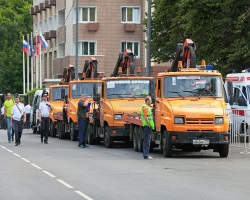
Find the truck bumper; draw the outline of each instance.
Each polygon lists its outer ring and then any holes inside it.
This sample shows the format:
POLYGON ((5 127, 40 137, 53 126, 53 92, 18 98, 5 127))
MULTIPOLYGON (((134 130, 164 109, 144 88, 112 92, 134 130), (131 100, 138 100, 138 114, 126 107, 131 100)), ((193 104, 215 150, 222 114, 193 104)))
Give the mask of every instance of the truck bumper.
POLYGON ((187 132, 183 133, 175 132, 169 132, 167 137, 172 144, 185 144, 204 145, 201 143, 207 144, 207 141, 209 145, 218 144, 229 144, 230 134, 226 132, 214 133, 216 132, 187 132))
POLYGON ((130 129, 125 127, 118 127, 112 126, 111 128, 110 126, 108 131, 110 136, 113 137, 130 137, 130 129))

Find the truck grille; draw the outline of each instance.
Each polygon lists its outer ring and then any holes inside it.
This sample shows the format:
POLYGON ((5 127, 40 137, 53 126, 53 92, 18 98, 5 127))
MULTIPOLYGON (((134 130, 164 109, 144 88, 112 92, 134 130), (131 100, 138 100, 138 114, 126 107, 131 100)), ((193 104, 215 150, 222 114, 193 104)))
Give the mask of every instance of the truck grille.
POLYGON ((195 118, 186 118, 186 124, 213 124, 214 123, 214 119, 208 118, 201 118, 203 119, 195 118))

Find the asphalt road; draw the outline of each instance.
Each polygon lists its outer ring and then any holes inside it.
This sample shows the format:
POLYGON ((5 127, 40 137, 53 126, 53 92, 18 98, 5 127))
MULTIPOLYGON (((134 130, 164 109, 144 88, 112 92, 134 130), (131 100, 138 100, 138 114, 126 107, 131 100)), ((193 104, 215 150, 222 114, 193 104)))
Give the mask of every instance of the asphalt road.
POLYGON ((80 199, 95 200, 172 200, 209 200, 250 199, 250 155, 239 154, 244 149, 233 147, 230 148, 230 153, 228 158, 220 158, 218 153, 214 153, 211 151, 204 151, 197 153, 189 153, 177 152, 173 158, 165 158, 158 152, 151 153, 155 160, 144 160, 142 154, 135 151, 130 147, 120 143, 115 147, 111 149, 107 149, 102 145, 91 145, 89 148, 81 149, 77 147, 77 142, 73 142, 69 140, 60 140, 57 138, 49 138, 49 144, 41 144, 39 136, 26 129, 23 134, 21 146, 15 147, 13 142, 8 144, 6 130, 0 130, 0 200, 58 200, 76 200, 80 199))

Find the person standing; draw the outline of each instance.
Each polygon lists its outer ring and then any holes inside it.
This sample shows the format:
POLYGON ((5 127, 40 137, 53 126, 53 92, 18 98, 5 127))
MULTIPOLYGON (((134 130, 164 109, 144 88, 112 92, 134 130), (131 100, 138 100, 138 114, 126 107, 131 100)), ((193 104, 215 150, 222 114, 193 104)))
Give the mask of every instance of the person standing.
POLYGON ((23 124, 26 123, 26 115, 24 107, 24 103, 23 105, 20 101, 20 98, 19 94, 15 94, 15 103, 12 108, 11 116, 10 121, 10 125, 12 126, 15 133, 15 146, 17 146, 21 144, 21 139, 23 128, 23 124))
POLYGON ((78 109, 77 113, 78 119, 78 147, 82 148, 89 147, 86 144, 86 139, 85 141, 87 129, 89 121, 88 120, 86 117, 86 115, 89 109, 90 104, 91 103, 86 101, 86 95, 82 93, 80 101, 78 103, 78 109))
POLYGON ((151 139, 152 129, 154 129, 154 124, 152 111, 150 106, 152 102, 150 95, 145 98, 145 104, 143 104, 140 112, 142 124, 144 132, 143 147, 143 155, 144 159, 153 159, 150 155, 149 157, 149 152, 151 139))
POLYGON ((29 101, 25 107, 26 119, 26 121, 25 128, 30 129, 30 121, 31 107, 29 101))
POLYGON ((8 141, 10 144, 11 140, 11 135, 12 137, 12 141, 14 141, 14 133, 12 133, 12 127, 10 125, 10 121, 12 109, 13 104, 14 106, 14 101, 15 100, 11 99, 11 93, 8 92, 6 95, 7 100, 4 103, 4 118, 6 122, 7 127, 7 131, 8 141))
POLYGON ((2 129, 6 129, 5 126, 4 112, 4 110, 5 110, 3 105, 2 104, 1 111, 1 127, 2 129))
POLYGON ((46 91, 44 91, 42 95, 43 100, 40 104, 39 106, 38 117, 41 124, 40 126, 41 130, 40 129, 41 137, 41 143, 43 143, 48 144, 48 140, 49 124, 49 113, 52 109, 51 108, 51 104, 47 101, 48 99, 48 92, 46 91))

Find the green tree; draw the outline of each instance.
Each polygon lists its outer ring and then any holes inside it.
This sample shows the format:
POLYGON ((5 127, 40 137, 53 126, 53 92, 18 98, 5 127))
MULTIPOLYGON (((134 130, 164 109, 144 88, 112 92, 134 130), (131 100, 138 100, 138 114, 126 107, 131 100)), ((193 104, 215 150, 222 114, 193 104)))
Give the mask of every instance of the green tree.
POLYGON ((23 78, 22 61, 22 36, 27 34, 31 32, 32 28, 32 18, 29 12, 30 8, 32 5, 32 0, 1 0, 0 5, 0 67, 0 93, 4 93, 8 92, 15 93, 22 93, 23 83, 22 76, 23 78))
POLYGON ((244 0, 239 1, 231 0, 223 0, 219 1, 215 0, 202 0, 198 1, 194 0, 153 0, 154 11, 152 14, 152 41, 151 46, 153 59, 158 62, 163 62, 168 61, 174 58, 177 45, 177 43, 183 42, 187 38, 193 39, 197 47, 196 52, 197 60, 205 59, 207 63, 215 65, 223 74, 230 73, 233 68, 237 68, 239 71, 248 67, 250 67, 250 0, 244 0))

